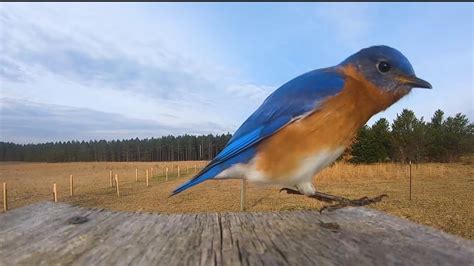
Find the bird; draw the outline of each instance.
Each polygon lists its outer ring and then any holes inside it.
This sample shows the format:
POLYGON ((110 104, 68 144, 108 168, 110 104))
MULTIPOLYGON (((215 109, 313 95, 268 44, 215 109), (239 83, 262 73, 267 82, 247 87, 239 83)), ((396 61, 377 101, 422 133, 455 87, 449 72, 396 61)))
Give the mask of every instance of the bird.
POLYGON ((336 160, 351 142, 359 129, 374 115, 386 109, 416 88, 432 89, 430 83, 416 76, 411 63, 400 51, 385 45, 378 45, 362 49, 335 66, 313 70, 296 77, 281 86, 268 96, 254 113, 250 115, 236 131, 226 145, 198 174, 172 191, 170 197, 209 179, 244 179, 254 182, 276 184, 289 194, 304 195, 322 201, 335 204, 323 206, 320 211, 326 210, 330 211, 349 206, 363 206, 381 201, 387 194, 371 198, 350 199, 317 191, 313 183, 313 177, 336 160))

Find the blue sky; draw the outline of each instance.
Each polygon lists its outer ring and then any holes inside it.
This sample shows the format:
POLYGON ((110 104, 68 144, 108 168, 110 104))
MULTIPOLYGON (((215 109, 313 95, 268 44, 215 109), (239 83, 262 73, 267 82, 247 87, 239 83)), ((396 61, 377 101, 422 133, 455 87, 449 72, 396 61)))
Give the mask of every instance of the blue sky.
POLYGON ((400 50, 411 62, 417 75, 431 82, 434 90, 416 90, 384 112, 371 119, 368 124, 383 116, 391 120, 406 107, 428 120, 436 109, 440 108, 450 115, 460 112, 467 114, 470 120, 474 121, 473 41, 474 7, 472 3, 202 3, 53 3, 29 4, 0 3, 0 140, 24 143, 66 140, 141 138, 173 134, 232 133, 261 103, 271 92, 287 81, 309 70, 336 65, 355 52, 370 45, 385 44, 400 50))

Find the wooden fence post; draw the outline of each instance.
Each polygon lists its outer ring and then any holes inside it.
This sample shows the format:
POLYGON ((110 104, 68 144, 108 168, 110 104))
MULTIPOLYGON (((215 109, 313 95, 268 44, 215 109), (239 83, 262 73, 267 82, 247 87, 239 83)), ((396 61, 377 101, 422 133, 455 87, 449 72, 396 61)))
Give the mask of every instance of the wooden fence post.
POLYGON ((412 198, 412 164, 410 160, 409 162, 409 198, 410 202, 412 198))
POLYGON ((146 185, 148 188, 149 184, 149 173, 147 168, 146 170, 146 185))
POLYGON ((120 197, 119 186, 118 174, 115 174, 115 181, 117 196, 120 197))
POLYGON ((5 182, 3 182, 3 208, 5 213, 8 209, 7 194, 7 183, 5 182))
POLYGON ((74 191, 73 186, 73 175, 70 175, 70 196, 73 196, 73 189, 74 191))
POLYGON ((135 175, 136 182, 138 182, 138 168, 136 168, 135 175))
POLYGON ((110 170, 109 173, 109 177, 110 187, 113 187, 113 183, 112 170, 110 170))
POLYGON ((150 177, 153 178, 153 167, 151 167, 150 170, 150 177))
POLYGON ((180 168, 181 167, 177 166, 177 176, 179 179, 180 175, 180 168))
POLYGON ((57 188, 56 183, 53 183, 53 199, 56 204, 57 202, 57 188))
POLYGON ((245 199, 246 185, 246 181, 245 179, 241 179, 241 189, 240 206, 240 210, 243 211, 245 210, 245 199))
POLYGON ((194 173, 197 173, 197 167, 195 163, 194 168, 194 173))
POLYGON ((166 167, 166 169, 165 180, 168 181, 168 167, 166 167))

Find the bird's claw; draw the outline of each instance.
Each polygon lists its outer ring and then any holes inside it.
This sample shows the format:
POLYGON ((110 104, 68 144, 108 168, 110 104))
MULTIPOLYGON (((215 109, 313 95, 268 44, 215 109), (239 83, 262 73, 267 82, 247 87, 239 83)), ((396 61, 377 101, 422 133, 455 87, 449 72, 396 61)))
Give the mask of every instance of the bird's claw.
POLYGON ((363 197, 359 199, 353 200, 346 200, 346 199, 338 201, 339 202, 333 205, 327 205, 322 207, 319 211, 321 214, 325 209, 329 212, 346 207, 351 206, 364 206, 382 201, 383 198, 388 196, 387 194, 383 194, 373 198, 363 197))

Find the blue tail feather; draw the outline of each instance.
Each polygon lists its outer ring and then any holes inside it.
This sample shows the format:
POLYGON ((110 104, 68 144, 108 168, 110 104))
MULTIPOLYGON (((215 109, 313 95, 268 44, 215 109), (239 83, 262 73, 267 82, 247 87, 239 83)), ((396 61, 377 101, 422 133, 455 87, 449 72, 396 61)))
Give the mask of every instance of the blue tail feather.
POLYGON ((217 165, 199 174, 185 183, 181 185, 173 191, 171 195, 169 196, 173 196, 189 188, 214 177, 220 173, 222 171, 218 165, 217 165))
POLYGON ((254 156, 255 152, 255 148, 250 148, 245 150, 233 157, 223 162, 218 162, 217 164, 213 164, 212 162, 197 175, 185 183, 181 185, 172 192, 170 196, 173 196, 193 186, 213 178, 219 174, 226 169, 237 163, 246 163, 254 156))

